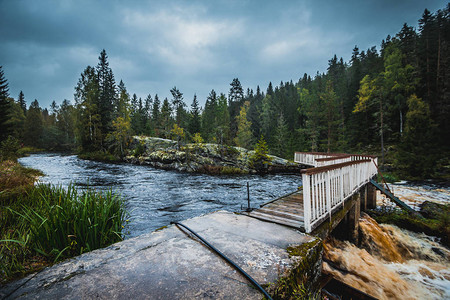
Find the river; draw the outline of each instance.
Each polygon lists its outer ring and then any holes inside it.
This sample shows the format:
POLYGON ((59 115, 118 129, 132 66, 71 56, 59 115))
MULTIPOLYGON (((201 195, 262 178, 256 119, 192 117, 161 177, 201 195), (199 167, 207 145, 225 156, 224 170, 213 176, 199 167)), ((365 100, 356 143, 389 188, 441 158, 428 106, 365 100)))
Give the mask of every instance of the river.
POLYGON ((300 175, 251 175, 217 176, 198 174, 183 173, 175 171, 167 171, 139 165, 105 163, 79 159, 77 156, 48 153, 40 153, 18 159, 22 165, 40 170, 45 174, 39 181, 65 187, 71 184, 81 188, 89 186, 98 190, 112 189, 122 195, 130 215, 130 221, 126 228, 125 238, 129 238, 153 231, 163 226, 169 225, 171 221, 179 221, 218 210, 239 211, 242 206, 247 207, 247 181, 250 187, 251 207, 257 207, 265 202, 294 191, 302 184, 300 175))
MULTIPOLYGON (((40 182, 66 186, 72 184, 83 189, 88 185, 98 190, 113 189, 121 194, 131 215, 125 238, 133 237, 167 225, 172 221, 179 221, 221 209, 236 211, 247 204, 246 185, 249 181, 252 206, 256 207, 265 202, 295 190, 302 184, 300 175, 265 175, 213 176, 160 170, 145 166, 125 164, 113 164, 82 160, 73 155, 67 155, 43 153, 30 155, 19 160, 21 164, 43 171, 46 176, 40 177, 40 182)), ((339 266, 338 270, 324 263, 324 270, 345 282, 380 299, 450 299, 450 251, 438 243, 435 238, 406 231, 391 225, 379 224, 365 214, 360 220, 361 236, 363 245, 359 248, 352 244, 332 239, 325 243, 325 256, 339 266)), ((450 203, 450 188, 431 184, 407 184, 403 183, 391 186, 395 194, 417 210, 420 203, 426 200, 446 204, 450 203)), ((390 205, 385 197, 378 195, 378 205, 390 205)))

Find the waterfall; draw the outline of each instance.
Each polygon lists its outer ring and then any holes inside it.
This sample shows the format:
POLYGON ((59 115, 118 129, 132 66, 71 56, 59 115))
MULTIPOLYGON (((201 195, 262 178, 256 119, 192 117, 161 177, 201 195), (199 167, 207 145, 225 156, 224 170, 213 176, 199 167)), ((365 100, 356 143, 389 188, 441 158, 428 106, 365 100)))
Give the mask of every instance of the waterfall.
POLYGON ((365 213, 360 219, 360 233, 361 245, 358 247, 348 242, 339 241, 332 238, 324 242, 324 257, 334 263, 323 262, 323 271, 334 276, 340 280, 379 299, 450 299, 450 251, 441 245, 434 239, 423 234, 416 234, 391 225, 379 224, 365 213))

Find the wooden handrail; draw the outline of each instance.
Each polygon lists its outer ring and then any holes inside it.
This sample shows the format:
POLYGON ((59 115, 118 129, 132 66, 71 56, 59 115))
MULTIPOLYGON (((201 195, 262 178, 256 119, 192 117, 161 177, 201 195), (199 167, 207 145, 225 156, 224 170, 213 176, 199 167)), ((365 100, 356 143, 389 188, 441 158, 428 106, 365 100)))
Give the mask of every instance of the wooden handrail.
POLYGON ((337 169, 348 166, 352 165, 372 161, 369 159, 364 159, 366 160, 361 160, 346 162, 343 163, 330 165, 312 168, 306 169, 301 170, 301 173, 304 174, 308 175, 320 173, 331 170, 337 169))
POLYGON ((335 156, 327 158, 322 158, 316 159, 316 162, 326 161, 337 160, 339 159, 351 157, 353 155, 343 155, 341 156, 335 156))
POLYGON ((319 152, 296 152, 294 153, 303 154, 319 155, 332 156, 345 156, 349 154, 344 153, 335 153, 319 152))

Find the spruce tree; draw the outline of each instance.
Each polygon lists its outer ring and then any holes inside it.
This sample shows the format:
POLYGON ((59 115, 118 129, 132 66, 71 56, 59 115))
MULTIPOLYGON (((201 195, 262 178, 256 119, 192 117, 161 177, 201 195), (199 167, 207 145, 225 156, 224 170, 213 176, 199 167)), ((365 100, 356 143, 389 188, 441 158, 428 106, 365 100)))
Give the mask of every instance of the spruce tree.
POLYGON ((228 102, 230 118, 230 133, 233 140, 237 133, 238 125, 235 118, 239 115, 240 111, 242 105, 244 100, 244 96, 243 89, 240 82, 238 78, 234 78, 230 85, 230 90, 228 96, 228 102))
POLYGON ((178 126, 183 127, 185 119, 185 112, 184 108, 186 105, 183 100, 183 94, 175 87, 170 90, 170 91, 172 95, 172 106, 174 110, 175 114, 175 120, 178 126))
POLYGON ((6 139, 10 133, 11 127, 8 121, 11 108, 11 103, 8 99, 9 95, 9 91, 7 79, 4 77, 4 73, 0 65, 0 142, 6 139))
POLYGON ((191 107, 191 116, 189 124, 189 131, 192 136, 196 133, 200 133, 201 129, 200 109, 199 106, 196 94, 194 94, 194 98, 191 107))
POLYGON ((215 134, 217 142, 221 145, 225 143, 231 143, 230 132, 230 118, 229 111, 225 94, 221 93, 217 99, 216 114, 216 121, 215 119, 216 125, 215 134))
POLYGON ((145 100, 144 109, 143 107, 144 122, 144 126, 145 128, 144 133, 149 136, 153 134, 154 132, 154 123, 151 116, 152 112, 151 111, 153 102, 152 95, 148 94, 145 100))
POLYGON ((98 80, 99 90, 98 107, 100 116, 101 128, 100 128, 103 134, 103 138, 111 129, 113 117, 114 110, 113 104, 115 103, 116 93, 116 88, 114 76, 112 71, 109 66, 108 57, 105 50, 103 49, 100 54, 99 58, 99 62, 96 68, 96 72, 98 80))
POLYGON ((76 128, 76 136, 82 151, 87 152, 94 151, 98 151, 102 149, 103 137, 101 122, 101 115, 99 109, 99 90, 98 78, 94 68, 90 66, 88 66, 81 75, 76 87, 74 96, 77 109, 76 128))
POLYGON ((152 123, 153 121, 156 136, 159 136, 159 131, 161 128, 160 106, 160 101, 158 96, 156 93, 154 100, 152 108, 152 123))
POLYGON ((25 115, 27 110, 26 104, 25 97, 24 99, 24 94, 21 90, 18 97, 18 102, 24 113, 25 115))
POLYGON ((207 141, 211 142, 215 135, 215 131, 217 128, 217 95, 214 89, 210 91, 205 103, 205 108, 202 115, 202 132, 203 138, 207 141))
POLYGON ((31 146, 40 148, 41 146, 46 147, 46 145, 42 145, 41 142, 44 126, 44 121, 42 113, 42 109, 41 109, 37 100, 34 100, 30 105, 26 118, 25 123, 24 140, 25 144, 31 146))
POLYGON ((234 141, 237 146, 249 149, 253 144, 253 137, 252 133, 250 129, 251 128, 251 124, 248 120, 247 118, 247 114, 249 106, 249 102, 245 102, 243 106, 241 107, 239 116, 236 117, 236 122, 238 125, 238 130, 235 138, 234 141))
POLYGON ((162 136, 166 138, 170 137, 170 132, 172 121, 171 117, 172 113, 172 109, 169 100, 165 98, 162 105, 161 110, 161 126, 162 136))

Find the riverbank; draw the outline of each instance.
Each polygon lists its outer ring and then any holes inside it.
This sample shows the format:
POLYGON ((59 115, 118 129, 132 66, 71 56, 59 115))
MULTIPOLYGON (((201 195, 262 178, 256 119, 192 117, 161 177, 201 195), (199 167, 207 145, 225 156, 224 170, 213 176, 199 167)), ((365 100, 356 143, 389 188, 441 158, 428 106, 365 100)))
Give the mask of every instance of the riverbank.
POLYGON ((122 200, 111 192, 99 193, 91 189, 79 192, 75 187, 71 186, 64 188, 57 186, 42 184, 35 185, 36 179, 44 174, 40 171, 25 167, 14 161, 2 161, 0 167, 0 284, 38 270, 60 260, 78 255, 89 251, 107 246, 122 239, 121 231, 125 223, 126 212, 122 200))

